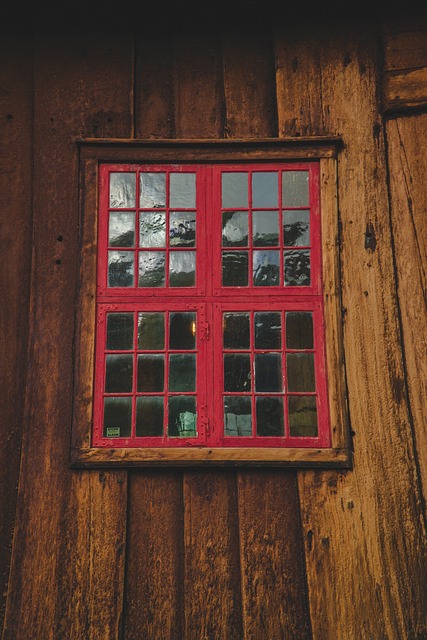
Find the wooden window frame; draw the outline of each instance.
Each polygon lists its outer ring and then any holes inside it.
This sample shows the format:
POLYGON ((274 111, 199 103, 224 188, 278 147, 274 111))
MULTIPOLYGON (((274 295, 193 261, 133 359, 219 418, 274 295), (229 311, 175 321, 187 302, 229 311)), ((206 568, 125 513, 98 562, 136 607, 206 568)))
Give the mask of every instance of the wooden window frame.
POLYGON ((242 140, 160 140, 79 140, 80 188, 80 219, 78 293, 74 356, 74 400, 70 464, 73 468, 132 466, 249 466, 351 467, 351 460, 342 337, 340 292, 337 187, 337 168, 338 154, 343 141, 339 138, 295 138, 289 139, 242 140), (327 397, 330 420, 330 447, 206 446, 146 447, 95 447, 91 445, 94 388, 97 266, 98 202, 98 185, 100 164, 216 164, 300 162, 313 161, 319 162, 322 252, 323 310, 325 321, 325 352, 327 373, 327 397))

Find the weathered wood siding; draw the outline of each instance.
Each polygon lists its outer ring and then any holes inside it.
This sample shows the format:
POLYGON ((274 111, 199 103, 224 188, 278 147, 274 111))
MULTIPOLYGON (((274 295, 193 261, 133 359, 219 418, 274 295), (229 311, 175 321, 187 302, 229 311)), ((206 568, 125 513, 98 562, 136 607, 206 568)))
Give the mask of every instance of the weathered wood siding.
MULTIPOLYGON (((301 15, 298 20, 260 19, 256 14, 237 27, 218 18, 195 20, 190 28, 176 18, 153 30, 147 23, 134 31, 64 29, 55 34, 36 28, 34 34, 12 36, 1 42, 0 161, 4 205, 1 214, 1 411, 0 578, 5 605, 2 640, 323 640, 421 640, 427 637, 427 548, 425 502, 427 497, 426 358, 426 198, 425 194, 427 114, 394 115, 390 79, 414 41, 413 67, 423 66, 423 42, 368 21, 341 18, 329 26, 301 15), (340 252, 343 341, 355 467, 349 471, 138 469, 100 472, 69 470, 73 372, 73 341, 78 270, 78 138, 258 138, 338 134, 344 139, 336 177, 325 173, 323 180, 336 180, 341 227, 340 252), (376 249, 364 249, 367 224, 375 233, 376 249)), ((412 91, 398 106, 426 109, 427 100, 412 91)))

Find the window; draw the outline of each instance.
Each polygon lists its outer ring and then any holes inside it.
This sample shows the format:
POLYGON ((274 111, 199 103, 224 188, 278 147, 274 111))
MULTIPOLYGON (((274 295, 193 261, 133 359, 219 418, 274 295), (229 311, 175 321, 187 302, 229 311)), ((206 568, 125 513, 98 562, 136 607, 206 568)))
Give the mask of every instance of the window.
MULTIPOLYGON (((75 433, 83 435, 78 416, 83 414, 90 425, 72 461, 149 463, 240 462, 334 462, 345 465, 349 458, 343 442, 338 442, 331 419, 344 412, 332 407, 326 334, 323 277, 320 160, 255 158, 183 161, 173 161, 116 162, 87 160, 85 175, 97 197, 97 216, 83 222, 83 229, 96 240, 96 249, 90 237, 83 238, 83 254, 89 249, 92 278, 81 297, 82 305, 92 291, 90 306, 96 329, 88 335, 82 330, 77 365, 86 408, 81 411, 82 393, 76 395, 75 433), (81 346, 90 348, 91 357, 85 356, 81 346)), ((335 383, 341 378, 335 371, 331 378, 335 383)), ((87 202, 82 213, 88 214, 87 202)))

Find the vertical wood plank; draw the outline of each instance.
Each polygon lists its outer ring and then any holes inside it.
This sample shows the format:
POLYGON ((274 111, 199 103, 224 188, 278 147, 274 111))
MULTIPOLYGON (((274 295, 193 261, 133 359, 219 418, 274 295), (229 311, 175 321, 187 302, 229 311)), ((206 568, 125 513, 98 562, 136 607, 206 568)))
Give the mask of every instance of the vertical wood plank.
POLYGON ((31 263, 32 206, 32 49, 29 37, 3 34, 0 40, 0 87, 0 118, 1 128, 0 167, 2 202, 0 226, 0 292, 1 296, 0 313, 0 370, 1 374, 0 397, 0 426, 2 443, 0 453, 0 634, 3 623, 16 504, 18 478, 19 474, 25 382, 29 303, 29 287, 31 263))
POLYGON ((295 472, 289 471, 249 471, 239 474, 239 505, 244 619, 244 640, 257 640, 261 638, 304 640, 311 638, 306 586, 303 563, 303 545, 299 512, 297 478, 295 472))
POLYGON ((399 304, 399 308, 403 339, 405 372, 410 404, 416 457, 423 489, 424 507, 427 499, 427 424, 425 418, 425 409, 427 405, 427 316, 426 312, 427 270, 427 197, 425 187, 425 177, 427 173, 427 160, 419 141, 426 138, 427 126, 427 114, 394 120, 387 122, 388 161, 390 175, 391 213, 399 304))
POLYGON ((118 638, 122 603, 126 522, 126 473, 121 471, 104 474, 71 471, 68 466, 69 456, 72 398, 72 355, 77 264, 78 208, 78 161, 75 138, 82 136, 130 135, 130 102, 132 75, 132 42, 128 36, 121 37, 117 31, 111 36, 70 31, 53 34, 41 31, 35 35, 34 216, 32 308, 30 338, 30 362, 26 402, 26 414, 18 506, 3 640, 37 638, 47 640, 68 637, 78 640, 103 637, 118 638))
MULTIPOLYGON (((344 340, 350 415, 353 432, 354 470, 346 472, 299 472, 299 480, 313 636, 317 638, 399 638, 422 637, 426 632, 426 542, 405 387, 396 303, 389 219, 383 133, 378 113, 377 91, 378 81, 376 65, 377 37, 372 28, 355 22, 349 27, 343 23, 330 32, 325 24, 316 41, 299 30, 299 69, 310 67, 313 56, 318 56, 321 94, 306 87, 307 95, 301 96, 301 103, 322 114, 322 132, 343 135, 345 147, 338 160, 338 192, 342 229, 341 253, 342 295, 345 316, 344 340), (364 236, 368 222, 373 225, 376 241, 375 251, 365 249, 364 236)), ((287 45, 288 30, 277 31, 278 84, 285 86, 292 82, 293 72, 287 45)), ((280 132, 286 133, 288 117, 279 105, 280 132)), ((306 126, 320 116, 306 114, 306 126)))
MULTIPOLYGON (((295 471, 270 471, 263 472, 243 471, 238 472, 238 491, 244 633, 244 639, 271 638, 310 638, 309 615, 298 506, 298 490, 295 471)), ((272 31, 269 27, 255 29, 253 25, 242 31, 225 30, 223 34, 224 78, 226 109, 227 134, 230 138, 243 137, 268 137, 277 135, 277 120, 275 66, 272 31)))
MULTIPOLYGON (((129 472, 128 554, 125 585, 124 636, 127 640, 138 640, 145 637, 162 640, 180 640, 183 636, 184 603, 183 592, 184 587, 183 568, 184 559, 183 520, 183 474, 179 469, 169 470, 143 470, 136 469, 129 472)), ((166 20, 161 34, 141 33, 137 38, 136 49, 135 100, 135 134, 137 138, 173 138, 175 129, 175 116, 173 106, 173 63, 171 38, 166 20)))
POLYGON ((196 638, 226 640, 230 639, 237 640, 243 637, 240 588, 239 549, 239 537, 236 519, 237 507, 237 492, 234 471, 219 470, 210 472, 200 471, 187 472, 184 477, 185 521, 184 541, 185 547, 185 638, 196 638))

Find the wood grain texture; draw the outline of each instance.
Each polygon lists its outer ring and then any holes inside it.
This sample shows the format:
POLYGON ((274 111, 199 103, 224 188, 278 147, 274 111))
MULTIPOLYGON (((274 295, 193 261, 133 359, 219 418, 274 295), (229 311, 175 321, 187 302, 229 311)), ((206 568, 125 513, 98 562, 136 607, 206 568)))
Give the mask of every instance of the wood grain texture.
POLYGON ((30 39, 24 36, 12 36, 4 34, 0 40, 0 57, 2 61, 0 69, 0 129, 1 133, 0 164, 2 203, 0 226, 0 292, 1 296, 0 313, 0 429, 2 444, 0 452, 0 634, 2 629, 5 606, 19 473, 25 383, 31 261, 32 210, 32 178, 31 155, 32 125, 32 51, 30 39))
POLYGON ((206 640, 237 640, 243 637, 239 555, 239 535, 237 511, 237 496, 235 472, 220 470, 215 472, 191 471, 184 474, 184 500, 185 504, 184 533, 185 555, 185 629, 183 637, 189 640, 194 638, 206 640))
POLYGON ((410 402, 414 440, 423 489, 424 505, 427 498, 427 425, 425 414, 427 403, 427 315, 426 311, 427 295, 427 199, 425 187, 425 178, 427 171, 427 160, 420 141, 426 139, 427 127, 427 115, 420 115, 404 119, 390 120, 387 125, 388 159, 390 178, 391 212, 400 314, 403 337, 405 376, 410 402))
MULTIPOLYGON (((303 105, 311 104, 316 113, 322 112, 322 133, 342 133, 345 147, 338 160, 338 198, 342 226, 341 247, 342 299, 345 312, 344 338, 350 418, 353 431, 354 471, 336 473, 303 471, 299 473, 300 501, 305 544, 313 638, 385 638, 389 639, 420 638, 426 633, 426 539, 422 516, 421 499, 416 479, 415 455, 404 387, 404 374, 395 299, 395 286, 389 221, 383 133, 378 117, 376 94, 378 79, 375 65, 376 37, 368 27, 354 24, 350 28, 343 24, 330 32, 325 28, 315 41, 300 32, 300 51, 305 51, 304 65, 309 66, 311 55, 319 56, 322 93, 314 93, 300 97, 303 105), (369 221, 374 227, 377 245, 375 251, 364 249, 364 235, 369 221)), ((290 55, 286 45, 287 31, 277 32, 278 85, 291 83, 289 63, 281 59, 290 55)), ((286 113, 279 110, 280 130, 286 133, 286 113)))
POLYGON ((427 104, 427 66, 421 68, 412 70, 393 71, 384 75, 383 91, 384 93, 384 110, 394 110, 417 109, 424 108, 427 104))
POLYGON ((403 31, 396 33, 385 33, 382 40, 385 71, 412 69, 427 66, 427 20, 424 26, 419 24, 417 30, 403 31))
POLYGON ((17 515, 3 640, 38 638, 45 640, 71 637, 76 640, 118 637, 122 602, 126 497, 126 473, 121 471, 104 474, 71 471, 68 467, 72 397, 72 355, 77 267, 78 181, 78 159, 75 138, 82 135, 130 135, 130 92, 132 49, 128 38, 101 36, 68 32, 53 35, 45 32, 35 36, 34 169, 34 238, 30 363, 26 402, 26 416, 17 515))
MULTIPOLYGON (((301 534, 298 509, 298 490, 296 480, 296 472, 267 470, 263 473, 247 470, 238 472, 239 528, 240 537, 244 636, 245 640, 266 638, 311 638, 304 563, 301 547, 301 534)), ((277 135, 276 85, 274 71, 274 52, 272 48, 272 30, 268 27, 255 32, 251 30, 237 33, 226 29, 223 34, 223 56, 227 133, 230 138, 245 136, 249 138, 277 135)))
POLYGON ((258 470, 239 473, 239 513, 241 552, 244 634, 245 640, 271 639, 302 640, 311 638, 303 558, 303 546, 299 513, 297 480, 294 472, 258 470))
POLYGON ((184 611, 183 604, 184 577, 183 573, 184 553, 182 472, 176 471, 155 470, 147 472, 130 474, 129 509, 128 519, 129 527, 127 550, 127 566, 125 591, 124 636, 127 640, 139 640, 144 637, 154 640, 180 640, 184 637, 183 630, 184 611))

